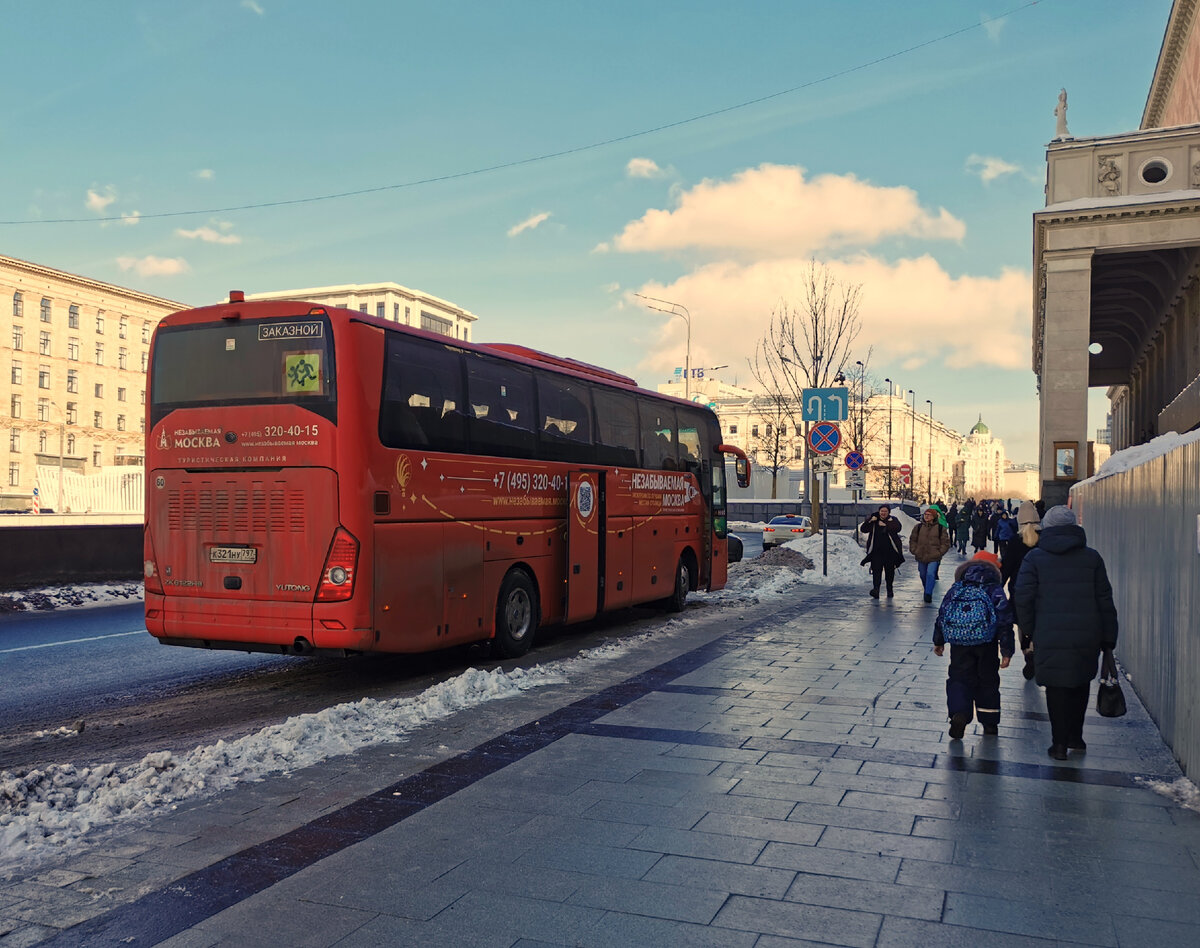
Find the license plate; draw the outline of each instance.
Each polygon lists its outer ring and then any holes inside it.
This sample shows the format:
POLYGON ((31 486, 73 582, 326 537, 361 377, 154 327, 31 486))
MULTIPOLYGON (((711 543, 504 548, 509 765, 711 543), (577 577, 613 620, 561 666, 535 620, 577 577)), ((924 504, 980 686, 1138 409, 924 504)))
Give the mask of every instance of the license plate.
POLYGON ((209 554, 210 562, 219 563, 231 563, 254 564, 257 559, 257 548, 248 547, 216 546, 210 547, 209 554))

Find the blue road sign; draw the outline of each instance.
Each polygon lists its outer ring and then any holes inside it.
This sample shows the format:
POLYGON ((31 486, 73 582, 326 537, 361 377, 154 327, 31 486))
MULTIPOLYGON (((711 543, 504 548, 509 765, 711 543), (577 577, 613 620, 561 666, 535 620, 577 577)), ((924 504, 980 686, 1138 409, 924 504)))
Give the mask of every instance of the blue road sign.
POLYGON ((858 451, 852 451, 847 453, 845 460, 846 467, 852 471, 857 471, 863 467, 866 463, 864 455, 858 451))
POLYGON ((845 421, 848 416, 848 388, 840 387, 836 388, 805 388, 802 393, 802 418, 806 421, 845 421))
POLYGON ((841 441, 840 430, 836 424, 825 422, 815 425, 808 434, 808 445, 814 453, 824 455, 836 451, 841 441))

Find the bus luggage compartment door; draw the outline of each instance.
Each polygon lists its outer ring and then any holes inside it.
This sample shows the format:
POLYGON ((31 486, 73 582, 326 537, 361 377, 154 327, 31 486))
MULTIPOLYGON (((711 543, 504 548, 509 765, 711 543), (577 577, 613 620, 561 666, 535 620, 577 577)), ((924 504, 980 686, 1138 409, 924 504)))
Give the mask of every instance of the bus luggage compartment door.
POLYGON ((595 616, 602 608, 605 549, 605 472, 597 469, 570 472, 568 480, 569 501, 566 576, 566 622, 581 621, 595 616))

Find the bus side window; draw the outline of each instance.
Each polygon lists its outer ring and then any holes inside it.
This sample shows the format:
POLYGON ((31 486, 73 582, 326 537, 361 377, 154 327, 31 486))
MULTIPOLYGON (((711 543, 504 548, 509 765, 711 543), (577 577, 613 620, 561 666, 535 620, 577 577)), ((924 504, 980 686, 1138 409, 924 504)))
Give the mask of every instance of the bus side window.
POLYGON ((643 456, 643 467, 650 469, 678 470, 677 456, 675 411, 673 407, 658 404, 648 401, 641 401, 639 407, 643 456))
POLYGON ((399 334, 389 334, 380 417, 380 439, 388 447, 427 447, 437 450, 464 451, 464 416, 457 406, 463 405, 459 351, 447 346, 407 338, 399 334))
POLYGON ((638 424, 637 403, 632 395, 609 391, 598 387, 593 390, 596 419, 596 462, 604 465, 638 466, 640 455, 638 436, 638 424))
POLYGON ((522 368, 473 353, 465 355, 468 373, 467 423, 472 452, 487 455, 513 457, 528 457, 532 452, 534 439, 531 424, 533 416, 533 384, 531 374, 522 368))
POLYGON ((537 378, 540 425, 538 452, 541 459, 567 461, 586 464, 592 462, 591 406, 590 389, 584 382, 559 376, 544 375, 537 378))

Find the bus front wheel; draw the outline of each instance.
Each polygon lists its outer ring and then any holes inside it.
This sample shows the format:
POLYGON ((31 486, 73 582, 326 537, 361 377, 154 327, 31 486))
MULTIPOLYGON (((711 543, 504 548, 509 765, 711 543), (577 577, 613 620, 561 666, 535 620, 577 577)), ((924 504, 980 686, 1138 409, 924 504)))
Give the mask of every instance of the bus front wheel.
POLYGON ((519 569, 514 569, 507 574, 499 592, 496 617, 495 644, 504 658, 514 658, 525 654, 531 646, 537 624, 538 609, 536 589, 528 574, 519 569))
POLYGON ((673 592, 664 602, 667 609, 672 612, 682 612, 685 606, 686 599, 691 583, 690 571, 683 557, 678 562, 673 592))

